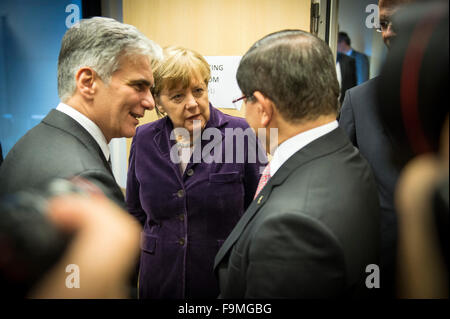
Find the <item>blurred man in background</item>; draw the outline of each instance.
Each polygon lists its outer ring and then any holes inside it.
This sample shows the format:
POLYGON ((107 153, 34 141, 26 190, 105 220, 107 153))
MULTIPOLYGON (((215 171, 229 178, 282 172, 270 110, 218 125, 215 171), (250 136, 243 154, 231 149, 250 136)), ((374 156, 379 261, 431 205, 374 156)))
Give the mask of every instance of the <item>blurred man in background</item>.
POLYGON ((338 80, 340 87, 340 95, 339 100, 341 105, 345 97, 345 92, 356 85, 356 73, 355 60, 352 58, 344 54, 337 52, 337 63, 336 68, 338 80))
POLYGON ((357 85, 361 84, 369 79, 369 73, 370 69, 368 57, 364 54, 355 50, 351 46, 351 40, 346 32, 338 32, 338 45, 337 50, 338 52, 354 58, 355 62, 356 72, 356 81, 357 85))

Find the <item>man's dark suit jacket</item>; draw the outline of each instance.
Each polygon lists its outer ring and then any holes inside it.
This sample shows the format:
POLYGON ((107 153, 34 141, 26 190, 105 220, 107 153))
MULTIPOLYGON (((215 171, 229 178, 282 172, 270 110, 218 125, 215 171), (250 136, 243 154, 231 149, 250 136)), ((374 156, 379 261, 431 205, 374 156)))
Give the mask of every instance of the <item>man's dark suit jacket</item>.
POLYGON ((75 176, 81 176, 96 184, 107 196, 124 206, 124 197, 114 178, 110 167, 99 146, 92 136, 78 123, 66 114, 53 109, 41 122, 20 139, 7 155, 0 169, 0 195, 30 188, 38 188, 55 178, 69 178, 75 176))
POLYGON ((0 166, 2 164, 3 160, 3 156, 1 144, 0 142, 0 166))
POLYGON ((352 87, 356 86, 356 65, 354 59, 346 55, 341 53, 337 53, 337 63, 339 63, 341 71, 341 87, 340 102, 342 103, 344 99, 346 91, 352 87))
MULTIPOLYGON (((366 82, 348 91, 345 98, 341 111, 339 120, 339 124, 349 137, 354 146, 358 148, 363 156, 367 159, 373 171, 377 183, 381 212, 381 252, 382 288, 392 289, 395 264, 395 258, 397 231, 396 215, 394 205, 394 192, 400 169, 394 163, 391 153, 391 142, 378 116, 376 91, 379 78, 377 77, 366 82)), ((386 292, 388 296, 390 292, 386 292)))
POLYGON ((247 210, 219 251, 215 260, 215 271, 219 278, 221 298, 303 298, 362 297, 373 292, 365 287, 367 264, 378 264, 379 211, 376 187, 368 164, 351 144, 343 131, 338 128, 307 145, 286 161, 269 181, 247 210))

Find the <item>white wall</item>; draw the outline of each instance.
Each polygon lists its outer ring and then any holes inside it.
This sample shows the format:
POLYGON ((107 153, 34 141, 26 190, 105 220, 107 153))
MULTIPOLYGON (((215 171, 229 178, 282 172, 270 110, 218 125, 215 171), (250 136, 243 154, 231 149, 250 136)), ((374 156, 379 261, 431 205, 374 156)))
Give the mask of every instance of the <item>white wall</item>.
POLYGON ((127 151, 126 138, 115 138, 110 141, 109 147, 111 152, 111 160, 113 173, 116 180, 120 187, 126 188, 127 172, 127 151))

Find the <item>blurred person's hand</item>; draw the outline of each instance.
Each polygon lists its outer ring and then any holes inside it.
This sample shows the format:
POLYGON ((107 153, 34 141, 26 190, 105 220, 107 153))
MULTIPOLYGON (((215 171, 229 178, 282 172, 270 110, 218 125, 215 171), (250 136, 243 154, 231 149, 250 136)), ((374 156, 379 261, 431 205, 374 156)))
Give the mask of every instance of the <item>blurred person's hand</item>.
POLYGON ((438 154, 426 154, 418 156, 409 162, 403 170, 398 181, 396 193, 396 205, 398 213, 399 225, 398 266, 397 274, 398 298, 449 298, 448 275, 440 248, 433 210, 432 198, 437 185, 444 178, 448 178, 449 144, 449 122, 447 117, 441 138, 441 146, 438 154))
POLYGON ((140 227, 134 218, 103 196, 93 196, 89 198, 74 195, 55 198, 49 201, 48 214, 49 218, 61 229, 73 234, 72 240, 66 252, 61 259, 43 278, 34 288, 29 297, 34 298, 127 298, 126 286, 128 277, 135 263, 139 248, 140 227), (65 279, 71 274, 66 272, 66 267, 71 264, 78 265, 80 288, 67 288, 65 279))

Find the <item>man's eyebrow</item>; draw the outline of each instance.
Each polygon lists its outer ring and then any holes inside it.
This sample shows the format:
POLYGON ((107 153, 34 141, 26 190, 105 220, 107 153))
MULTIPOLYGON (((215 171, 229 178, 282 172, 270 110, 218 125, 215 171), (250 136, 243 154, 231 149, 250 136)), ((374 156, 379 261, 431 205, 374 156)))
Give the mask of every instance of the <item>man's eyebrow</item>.
POLYGON ((128 81, 128 84, 131 85, 144 85, 150 87, 154 86, 148 81, 143 79, 139 79, 137 80, 132 80, 128 81))

